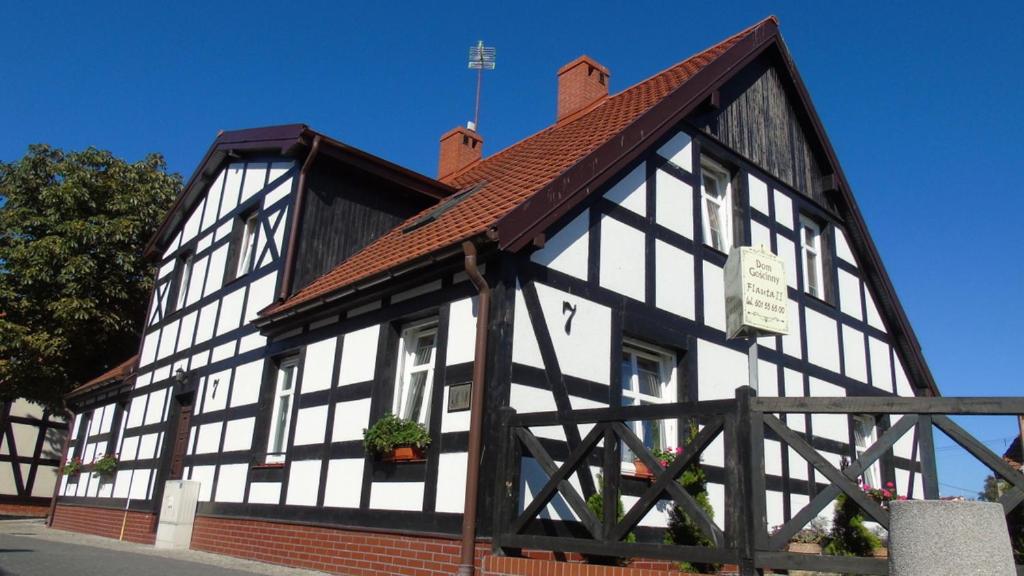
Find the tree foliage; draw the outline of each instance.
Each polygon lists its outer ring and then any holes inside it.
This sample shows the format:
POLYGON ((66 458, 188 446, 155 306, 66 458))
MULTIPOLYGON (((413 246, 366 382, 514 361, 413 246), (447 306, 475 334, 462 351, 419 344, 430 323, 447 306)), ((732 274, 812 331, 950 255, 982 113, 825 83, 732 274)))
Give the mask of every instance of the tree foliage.
POLYGON ((124 360, 136 351, 154 273, 141 254, 144 246, 156 229, 181 186, 180 175, 167 173, 165 161, 159 154, 151 154, 139 162, 127 163, 108 152, 91 148, 78 152, 67 152, 42 144, 32 145, 22 159, 9 163, 0 162, 0 400, 24 397, 57 407, 64 393, 124 360))
MULTIPOLYGON (((1016 564, 1024 563, 1024 505, 1019 505, 1007 515, 1007 525, 1016 564)), ((978 495, 980 500, 992 502, 998 502, 1004 493, 1008 491, 1011 487, 1010 483, 1005 480, 994 475, 990 475, 985 478, 984 489, 978 495)))

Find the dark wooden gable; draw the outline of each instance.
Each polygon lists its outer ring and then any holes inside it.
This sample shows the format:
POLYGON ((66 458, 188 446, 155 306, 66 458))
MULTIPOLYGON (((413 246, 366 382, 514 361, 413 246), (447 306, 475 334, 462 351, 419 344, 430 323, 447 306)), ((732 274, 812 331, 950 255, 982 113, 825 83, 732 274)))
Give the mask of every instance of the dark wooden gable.
POLYGON ((779 66, 780 60, 775 51, 766 51, 719 88, 717 107, 702 107, 700 111, 689 118, 692 123, 803 194, 826 206, 822 188, 823 178, 829 171, 822 166, 819 144, 810 129, 798 99, 793 97, 791 82, 779 66))

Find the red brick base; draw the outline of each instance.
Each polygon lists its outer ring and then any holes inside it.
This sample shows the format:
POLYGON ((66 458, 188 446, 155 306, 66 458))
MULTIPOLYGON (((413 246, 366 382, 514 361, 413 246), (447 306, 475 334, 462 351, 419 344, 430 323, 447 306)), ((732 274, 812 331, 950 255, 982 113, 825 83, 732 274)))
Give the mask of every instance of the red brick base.
POLYGON ((633 563, 626 567, 600 566, 577 562, 566 562, 533 558, 485 556, 480 576, 668 576, 697 576, 681 572, 671 563, 642 561, 633 563))
POLYGON ((44 517, 48 516, 49 510, 49 506, 43 505, 15 504, 6 504, 0 503, 0 516, 44 517))
MULTIPOLYGON (((116 539, 120 536, 122 525, 125 519, 125 512, 121 510, 78 506, 58 505, 55 512, 53 528, 102 536, 116 539)), ((125 527, 124 539, 128 541, 146 544, 151 544, 155 543, 156 523, 156 515, 139 512, 128 512, 127 520, 125 527)))

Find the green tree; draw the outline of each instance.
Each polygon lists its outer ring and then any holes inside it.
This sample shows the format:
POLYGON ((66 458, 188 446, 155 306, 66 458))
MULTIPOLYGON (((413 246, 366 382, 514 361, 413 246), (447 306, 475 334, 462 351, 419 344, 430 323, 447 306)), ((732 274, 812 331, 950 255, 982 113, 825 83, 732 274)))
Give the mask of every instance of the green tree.
POLYGON ((24 158, 10 163, 0 162, 0 400, 24 397, 57 407, 64 393, 122 361, 136 351, 154 274, 142 255, 143 248, 156 229, 181 186, 181 177, 167 172, 163 157, 152 153, 139 162, 127 163, 108 152, 91 148, 78 152, 66 152, 43 144, 30 146, 24 158))
MULTIPOLYGON (((1024 563, 1024 505, 1018 505, 1007 517, 1007 525, 1016 563, 1024 563)), ((980 500, 992 502, 998 502, 1002 495, 1011 488, 1010 483, 993 475, 989 475, 985 480, 983 491, 978 494, 980 500)))

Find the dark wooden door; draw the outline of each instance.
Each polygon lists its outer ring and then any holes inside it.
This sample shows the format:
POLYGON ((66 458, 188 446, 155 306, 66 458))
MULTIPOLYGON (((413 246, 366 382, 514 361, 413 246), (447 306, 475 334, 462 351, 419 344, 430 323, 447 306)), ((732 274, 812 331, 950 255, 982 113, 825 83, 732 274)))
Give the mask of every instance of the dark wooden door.
POLYGON ((184 459, 186 454, 188 441, 190 434, 190 424, 193 408, 192 403, 181 406, 180 413, 176 429, 173 449, 168 480, 179 480, 183 478, 184 459))

